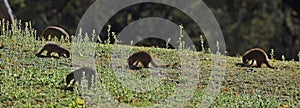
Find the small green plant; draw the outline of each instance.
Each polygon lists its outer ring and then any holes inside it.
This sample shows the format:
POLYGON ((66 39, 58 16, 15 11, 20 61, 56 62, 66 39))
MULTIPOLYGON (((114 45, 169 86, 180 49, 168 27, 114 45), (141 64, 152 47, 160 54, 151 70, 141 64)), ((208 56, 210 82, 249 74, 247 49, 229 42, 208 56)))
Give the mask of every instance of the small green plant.
POLYGON ((183 31, 183 27, 184 29, 183 25, 179 25, 180 31, 180 35, 178 40, 177 43, 179 43, 179 44, 178 48, 182 50, 184 47, 184 41, 182 41, 183 36, 184 38, 183 31))
POLYGON ((10 24, 9 24, 8 20, 6 23, 5 19, 2 19, 1 28, 1 32, 2 34, 0 35, 8 36, 11 31, 8 30, 10 29, 8 29, 10 24))
POLYGON ((91 36, 92 40, 90 41, 94 42, 96 40, 94 40, 97 35, 96 36, 96 32, 94 28, 92 32, 92 38, 91 36))
POLYGON ((204 40, 203 35, 200 35, 200 39, 202 52, 205 52, 204 44, 204 40))
POLYGON ((216 54, 219 55, 221 54, 219 50, 220 50, 220 48, 219 41, 216 41, 216 44, 217 50, 216 54))
POLYGON ((83 99, 79 98, 75 98, 77 99, 74 99, 74 101, 72 101, 69 105, 70 108, 75 107, 80 108, 84 107, 84 103, 85 103, 83 99))
POLYGON ((209 47, 207 50, 208 53, 211 53, 211 49, 209 47))
POLYGON ((98 38, 96 39, 100 42, 98 43, 102 43, 102 41, 100 37, 102 36, 100 35, 96 37, 98 38))
POLYGON ((76 37, 77 40, 74 41, 77 42, 79 41, 80 43, 82 39, 82 28, 79 28, 79 31, 77 35, 77 39, 76 37))
POLYGON ((86 42, 89 42, 90 39, 87 33, 85 33, 84 40, 82 41, 86 42))
POLYGON ((271 49, 271 54, 270 52, 271 60, 274 60, 274 55, 275 57, 274 53, 274 49, 271 49))
POLYGON ((169 45, 171 41, 171 38, 168 38, 166 42, 166 48, 167 48, 171 47, 169 45))
POLYGON ((134 41, 132 39, 130 42, 131 47, 132 46, 134 45, 134 41))
POLYGON ((299 63, 300 61, 300 50, 297 55, 298 55, 299 63))
POLYGON ((112 32, 112 35, 115 41, 114 44, 118 44, 120 41, 118 39, 116 34, 114 33, 116 32, 112 32))
POLYGON ((285 61, 285 56, 283 54, 281 58, 282 58, 282 61, 285 61))
POLYGON ((108 26, 108 30, 107 28, 108 36, 107 34, 108 39, 104 41, 106 45, 107 44, 110 44, 110 37, 111 27, 113 26, 109 25, 108 26))
MULTIPOLYGON (((2 23, 4 21, 0 21, 0 30, 1 32, 0 33, 2 33, 4 32, 4 27, 2 23)), ((1 35, 3 34, 0 34, 1 35)))

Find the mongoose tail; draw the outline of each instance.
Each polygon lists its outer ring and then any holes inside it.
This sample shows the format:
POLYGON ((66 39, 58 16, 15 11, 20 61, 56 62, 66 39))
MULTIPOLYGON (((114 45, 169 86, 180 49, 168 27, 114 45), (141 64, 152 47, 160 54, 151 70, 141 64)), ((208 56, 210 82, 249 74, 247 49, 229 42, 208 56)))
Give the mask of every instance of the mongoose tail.
POLYGON ((155 68, 161 67, 162 68, 170 68, 168 67, 176 68, 174 67, 178 65, 178 63, 171 64, 161 65, 155 64, 157 63, 152 60, 151 63, 155 68), (153 62, 152 63, 152 61, 153 61, 153 62))
POLYGON ((271 66, 269 63, 269 62, 264 63, 268 66, 266 67, 272 68, 270 69, 275 69, 275 67, 271 66))

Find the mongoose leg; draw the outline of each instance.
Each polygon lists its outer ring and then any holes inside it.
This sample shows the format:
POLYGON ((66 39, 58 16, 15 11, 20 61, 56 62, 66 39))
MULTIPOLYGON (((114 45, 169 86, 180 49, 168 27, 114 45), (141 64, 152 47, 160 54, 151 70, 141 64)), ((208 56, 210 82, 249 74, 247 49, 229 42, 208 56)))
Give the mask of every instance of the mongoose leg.
POLYGON ((262 64, 262 63, 257 62, 257 66, 255 66, 260 68, 262 64))
POLYGON ((254 60, 251 60, 251 62, 250 66, 252 66, 254 62, 254 60))
POLYGON ((67 58, 63 53, 58 53, 59 57, 62 57, 60 56, 67 58))
POLYGON ((51 56, 51 53, 53 52, 48 51, 47 54, 47 56, 51 56))
POLYGON ((138 66, 139 62, 134 62, 133 64, 134 66, 138 66))
POLYGON ((149 68, 149 63, 144 62, 143 65, 145 68, 149 68))
POLYGON ((63 55, 60 53, 58 53, 59 57, 61 57, 63 55))

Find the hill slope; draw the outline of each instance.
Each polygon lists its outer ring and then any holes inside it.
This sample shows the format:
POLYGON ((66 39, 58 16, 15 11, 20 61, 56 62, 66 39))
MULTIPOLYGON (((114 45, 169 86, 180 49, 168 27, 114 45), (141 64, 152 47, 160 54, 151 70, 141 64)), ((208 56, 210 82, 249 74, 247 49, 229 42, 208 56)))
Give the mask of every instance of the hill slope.
MULTIPOLYGON (((13 34, 2 30, 0 44, 5 47, 0 50, 0 107, 24 107, 47 106, 64 107, 87 106, 93 107, 103 105, 103 103, 114 103, 104 105, 115 107, 134 106, 158 106, 163 105, 167 106, 182 105, 175 102, 185 102, 187 106, 194 107, 203 106, 204 101, 209 97, 216 100, 209 101, 208 105, 215 107, 231 107, 235 106, 244 107, 267 107, 300 106, 300 76, 299 72, 300 68, 300 63, 295 61, 279 61, 271 60, 271 64, 279 69, 269 69, 265 65, 261 68, 242 67, 235 64, 241 63, 241 57, 232 57, 185 50, 172 50, 156 48, 135 47, 119 45, 107 45, 91 43, 95 49, 95 54, 91 54, 94 58, 97 73, 102 82, 97 81, 92 90, 77 90, 76 87, 81 88, 75 85, 75 91, 71 91, 65 90, 65 86, 64 79, 66 75, 78 67, 72 67, 72 60, 75 60, 74 55, 70 58, 41 58, 34 56, 41 48, 47 42, 34 40, 33 30, 30 28, 23 31, 18 29, 14 29, 13 34), (179 63, 180 65, 170 68, 155 68, 150 66, 150 69, 132 70, 128 70, 126 58, 133 52, 143 50, 150 52, 157 63, 164 64, 168 64, 179 63), (213 92, 205 90, 215 90, 213 92), (187 98, 182 96, 190 96, 187 98)), ((72 50, 72 43, 55 42, 72 50)), ((81 48, 73 51, 81 52, 81 48)), ((75 57, 81 57, 80 54, 75 57)))

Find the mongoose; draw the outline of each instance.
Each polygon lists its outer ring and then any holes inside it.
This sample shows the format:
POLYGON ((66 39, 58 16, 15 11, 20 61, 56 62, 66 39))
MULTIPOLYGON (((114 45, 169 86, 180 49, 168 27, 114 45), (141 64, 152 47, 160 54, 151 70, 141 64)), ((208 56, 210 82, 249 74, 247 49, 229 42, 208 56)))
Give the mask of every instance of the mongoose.
POLYGON ((61 38, 62 35, 64 40, 65 39, 67 38, 65 37, 69 37, 69 40, 67 40, 71 42, 71 39, 69 35, 63 28, 56 26, 48 26, 48 27, 44 29, 42 33, 39 37, 40 41, 42 39, 46 39, 44 40, 48 41, 49 37, 50 34, 50 39, 52 40, 56 37, 59 41, 61 38))
POLYGON ((252 60, 252 63, 249 65, 252 65, 254 60, 256 61, 256 66, 254 67, 261 67, 262 63, 265 63, 267 66, 268 67, 273 69, 274 67, 271 66, 268 61, 268 57, 266 53, 262 49, 258 48, 255 48, 251 49, 245 52, 242 58, 243 63, 246 64, 251 60, 252 60))
POLYGON ((137 67, 138 63, 142 63, 143 67, 145 68, 149 68, 149 64, 151 63, 154 67, 168 67, 172 65, 159 65, 154 62, 153 58, 148 52, 144 51, 138 51, 140 52, 136 52, 131 55, 128 59, 128 64, 131 69, 135 68, 139 68, 137 67))
POLYGON ((90 88, 93 80, 93 83, 95 83, 96 76, 95 75, 95 71, 93 69, 86 67, 82 67, 82 68, 75 70, 67 75, 66 78, 66 82, 67 86, 69 85, 71 84, 71 85, 74 85, 76 80, 80 86, 81 82, 81 81, 83 77, 84 76, 85 76, 85 78, 88 82, 88 88, 90 88), (85 74, 85 75, 83 75, 83 71, 85 74), (70 81, 75 80, 71 83, 73 84, 70 83, 72 82, 70 81))
POLYGON ((51 56, 51 53, 54 52, 58 53, 59 57, 62 56, 66 57, 64 58, 68 58, 70 57, 70 53, 68 49, 62 47, 54 43, 47 43, 47 44, 43 46, 43 47, 40 51, 40 52, 36 54, 36 56, 40 56, 43 52, 44 51, 46 50, 47 52, 47 56, 51 56))

